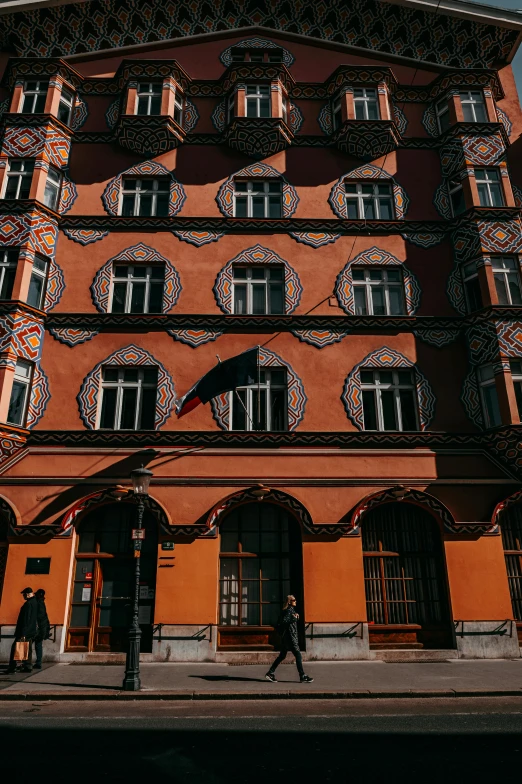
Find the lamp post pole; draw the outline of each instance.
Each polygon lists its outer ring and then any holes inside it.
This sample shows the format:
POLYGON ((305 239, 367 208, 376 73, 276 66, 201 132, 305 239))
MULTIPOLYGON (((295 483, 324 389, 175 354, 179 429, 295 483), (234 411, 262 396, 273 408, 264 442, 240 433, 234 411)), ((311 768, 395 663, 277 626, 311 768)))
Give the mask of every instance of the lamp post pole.
POLYGON ((126 666, 122 689, 128 691, 138 691, 141 687, 139 658, 140 654, 141 631, 139 621, 140 558, 141 554, 143 521, 144 509, 152 472, 142 468, 131 472, 135 497, 137 501, 137 528, 133 530, 132 534, 134 550, 135 568, 134 602, 132 620, 128 635, 128 647, 126 659, 126 666))

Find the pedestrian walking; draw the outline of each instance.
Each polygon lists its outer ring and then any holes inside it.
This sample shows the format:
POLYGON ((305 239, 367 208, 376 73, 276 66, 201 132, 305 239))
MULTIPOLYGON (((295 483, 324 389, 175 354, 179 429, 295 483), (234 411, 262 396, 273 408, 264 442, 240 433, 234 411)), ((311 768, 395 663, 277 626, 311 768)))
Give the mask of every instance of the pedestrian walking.
POLYGON ((50 624, 45 603, 45 590, 41 589, 37 589, 35 596, 37 601, 37 613, 38 631, 34 641, 35 643, 35 648, 36 660, 34 666, 35 669, 42 669, 43 641, 48 639, 50 636, 50 624))
POLYGON ((312 683, 314 679, 304 673, 301 653, 299 648, 298 637, 297 623, 299 616, 295 609, 296 605, 296 598, 292 595, 288 595, 279 620, 276 629, 280 634, 281 638, 281 651, 264 677, 271 682, 276 682, 275 671, 278 666, 286 657, 288 650, 292 652, 295 658, 296 664, 301 683, 312 683))
POLYGON ((37 622, 38 611, 37 600, 31 587, 27 587, 21 592, 25 600, 20 610, 15 630, 15 638, 11 650, 10 659, 7 672, 15 672, 17 667, 17 663, 14 658, 16 643, 24 641, 29 642, 28 654, 27 659, 21 662, 21 667, 22 671, 28 672, 32 671, 32 643, 37 635, 38 629, 38 620, 37 622))

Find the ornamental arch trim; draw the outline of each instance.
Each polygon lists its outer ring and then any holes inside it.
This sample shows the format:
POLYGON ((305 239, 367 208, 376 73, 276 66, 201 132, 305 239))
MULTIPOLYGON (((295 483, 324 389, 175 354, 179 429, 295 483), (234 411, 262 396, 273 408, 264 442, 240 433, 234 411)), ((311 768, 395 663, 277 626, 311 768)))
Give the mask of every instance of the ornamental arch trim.
POLYGON ((493 512, 491 520, 492 529, 496 530, 502 525, 501 514, 506 510, 515 505, 522 503, 522 490, 519 490, 505 499, 504 499, 497 504, 493 512))
POLYGON ((186 195, 183 186, 165 166, 154 161, 145 161, 123 171, 111 180, 107 185, 102 195, 102 201, 105 211, 110 215, 117 216, 119 212, 120 196, 122 185, 122 179, 127 176, 132 177, 170 177, 170 185, 169 216, 173 216, 179 213, 186 199, 186 195))
POLYGON ((288 262, 279 256, 273 251, 258 244, 241 252, 227 263, 218 274, 213 289, 217 304, 225 314, 232 314, 232 300, 233 268, 234 264, 278 264, 284 266, 285 272, 285 315, 292 313, 297 307, 301 299, 302 287, 298 274, 288 262))
POLYGON ((240 170, 231 175, 220 187, 216 199, 217 204, 222 214, 226 217, 234 217, 234 179, 239 178, 266 179, 277 179, 282 181, 283 218, 290 218, 296 210, 299 200, 296 189, 287 181, 283 174, 273 167, 263 163, 255 163, 240 170))
POLYGON ((250 503, 273 503, 287 509, 298 521, 303 532, 310 533, 316 533, 311 515, 303 504, 294 497, 280 490, 270 489, 270 495, 262 502, 253 495, 255 488, 250 488, 235 493, 218 502, 211 510, 206 521, 206 529, 203 535, 207 536, 216 535, 219 526, 228 513, 238 506, 250 503))
POLYGON ((442 530, 455 534, 462 532, 449 509, 439 500, 427 493, 413 489, 409 490, 406 497, 399 501, 393 494, 393 487, 385 490, 370 494, 361 500, 352 513, 350 523, 352 530, 359 530, 360 526, 364 524, 364 516, 378 506, 390 503, 409 503, 423 508, 433 516, 442 530))
POLYGON ((12 501, 8 499, 4 496, 0 494, 0 514, 3 514, 7 522, 8 532, 11 532, 14 528, 22 525, 22 518, 19 511, 12 501))
POLYGON ((407 211, 409 204, 409 199, 403 187, 399 185, 392 175, 380 168, 370 164, 365 164, 344 174, 334 185, 330 193, 328 201, 333 211, 338 218, 348 220, 346 198, 345 183, 352 180, 356 181, 366 179, 381 179, 391 181, 396 220, 403 220, 407 211))

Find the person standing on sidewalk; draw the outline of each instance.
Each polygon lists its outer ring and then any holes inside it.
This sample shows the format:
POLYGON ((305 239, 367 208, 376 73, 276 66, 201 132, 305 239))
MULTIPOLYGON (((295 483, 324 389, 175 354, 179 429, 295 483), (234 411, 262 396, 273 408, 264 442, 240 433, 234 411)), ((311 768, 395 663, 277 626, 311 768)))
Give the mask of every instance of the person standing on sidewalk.
POLYGON ((288 595, 279 620, 276 629, 281 635, 281 651, 264 677, 269 681, 276 682, 275 671, 278 666, 286 657, 288 650, 292 652, 295 658, 297 669, 302 683, 312 683, 314 679, 304 673, 301 653, 299 648, 298 637, 297 623, 299 616, 295 609, 296 605, 296 598, 292 595, 288 595))
POLYGON ((46 609, 45 600, 45 590, 41 589, 37 589, 35 596, 37 601, 37 611, 38 633, 34 640, 35 646, 36 660, 34 666, 35 669, 42 669, 43 641, 48 639, 50 635, 50 624, 46 609))
POLYGON ((21 592, 25 600, 20 610, 15 630, 15 638, 12 646, 9 664, 7 672, 12 673, 16 671, 17 663, 14 659, 16 641, 17 642, 24 640, 29 642, 29 647, 28 658, 22 662, 22 671, 28 672, 32 672, 32 643, 38 632, 38 620, 37 622, 38 610, 37 601, 32 589, 28 587, 21 592))

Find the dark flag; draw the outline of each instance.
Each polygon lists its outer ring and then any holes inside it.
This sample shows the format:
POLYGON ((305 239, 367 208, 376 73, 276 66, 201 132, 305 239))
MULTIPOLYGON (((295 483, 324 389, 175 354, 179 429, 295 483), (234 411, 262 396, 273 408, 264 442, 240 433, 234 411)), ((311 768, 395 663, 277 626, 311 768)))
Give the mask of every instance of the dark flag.
POLYGON ((180 418, 202 403, 206 403, 224 392, 230 391, 238 387, 255 384, 258 380, 258 362, 259 346, 219 363, 208 372, 177 402, 177 417, 180 418))

